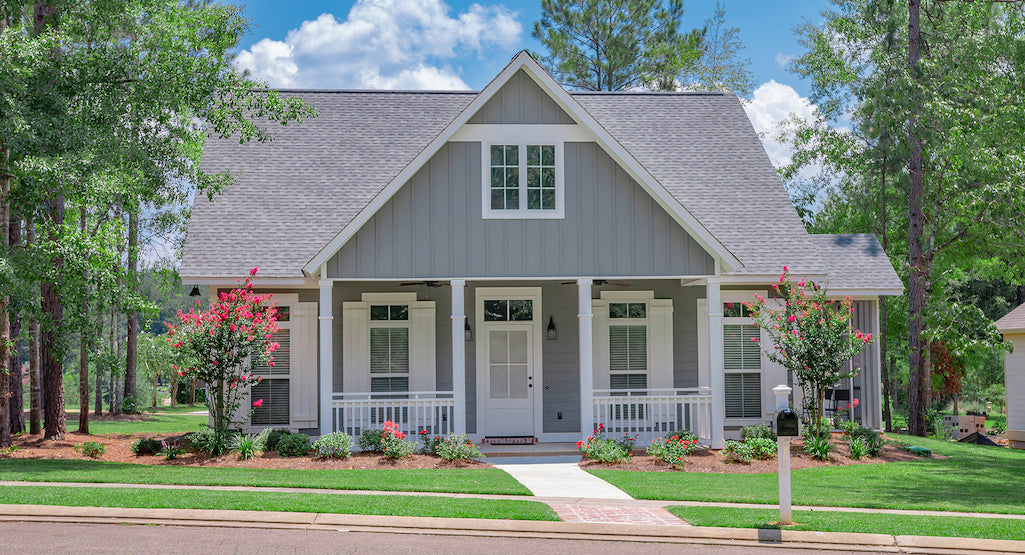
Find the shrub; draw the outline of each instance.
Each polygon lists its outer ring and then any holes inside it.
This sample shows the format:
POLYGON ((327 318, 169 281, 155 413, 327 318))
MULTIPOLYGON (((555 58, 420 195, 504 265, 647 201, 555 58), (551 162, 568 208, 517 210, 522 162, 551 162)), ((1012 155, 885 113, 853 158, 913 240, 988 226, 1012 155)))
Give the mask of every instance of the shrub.
POLYGON ((239 433, 234 436, 231 443, 230 448, 237 453, 239 460, 246 460, 254 458, 266 449, 267 438, 270 432, 270 429, 265 429, 259 434, 243 434, 239 433))
POLYGON ((430 455, 436 455, 438 446, 444 441, 441 435, 433 435, 427 430, 421 430, 418 435, 422 443, 421 448, 422 453, 430 455))
POLYGON ((748 445, 751 450, 753 457, 762 460, 771 459, 775 457, 777 450, 777 445, 776 440, 763 437, 757 437, 746 440, 744 443, 748 445))
POLYGON ((828 461, 832 458, 830 454, 833 448, 832 444, 829 437, 811 437, 805 439, 804 451, 810 455, 814 459, 824 461, 828 461))
POLYGON ((999 420, 995 422, 994 427, 992 431, 999 435, 1005 434, 1007 427, 1006 420, 999 420))
POLYGON ((681 440, 697 440, 698 438, 693 432, 687 429, 681 429, 673 431, 662 434, 662 438, 671 438, 675 436, 681 440))
POLYGON ((357 444, 362 451, 374 453, 379 453, 383 451, 382 437, 385 430, 379 429, 363 429, 357 440, 357 444))
POLYGON ((831 436, 831 421, 827 418, 823 417, 818 426, 814 425, 811 419, 805 419, 802 423, 802 436, 806 443, 812 439, 829 440, 831 436))
POLYGON ((289 435, 290 431, 286 429, 271 429, 267 428, 262 432, 267 434, 265 442, 265 451, 276 451, 279 442, 285 435, 289 435))
POLYGON ((852 434, 859 426, 857 423, 849 420, 840 420, 836 422, 835 427, 848 436, 852 434))
POLYGON ((212 428, 207 427, 190 434, 188 440, 191 447, 197 451, 207 453, 212 457, 221 455, 230 449, 233 436, 219 433, 212 428))
POLYGON ((728 462, 732 462, 749 463, 752 459, 754 455, 751 445, 744 442, 732 440, 725 441, 725 447, 722 452, 724 459, 728 462))
POLYGON ((741 436, 744 441, 747 441, 751 439, 765 438, 774 441, 777 439, 776 435, 769 426, 762 424, 753 425, 743 426, 741 429, 741 436))
POLYGON ((300 433, 289 433, 281 438, 276 447, 278 453, 283 457, 289 457, 306 456, 311 448, 311 443, 308 435, 300 433))
POLYGON ((849 450, 849 454, 852 459, 861 459, 868 456, 868 445, 864 437, 847 437, 847 445, 849 450))
POLYGON ((316 456, 320 458, 349 458, 353 444, 353 437, 344 432, 338 431, 323 436, 314 442, 312 446, 316 456))
POLYGON ((874 430, 862 426, 858 426, 851 431, 850 435, 850 439, 854 439, 859 438, 863 440, 866 450, 867 457, 878 457, 881 453, 884 446, 884 442, 881 436, 874 430))
POLYGON ((132 453, 138 456, 149 455, 157 455, 162 449, 161 441, 151 438, 145 438, 134 441, 131 445, 130 449, 132 453))
POLYGON ((416 444, 405 440, 406 433, 400 431, 395 423, 391 421, 386 421, 381 435, 381 451, 384 456, 388 458, 405 458, 410 456, 416 451, 416 444))
POLYGON ((161 449, 159 454, 163 456, 165 460, 175 460, 180 455, 186 451, 176 440, 168 441, 166 440, 161 442, 161 449))
POLYGON ((685 457, 691 454, 697 446, 697 439, 685 438, 674 435, 666 438, 657 438, 648 446, 647 451, 649 455, 660 459, 670 465, 674 465, 683 466, 685 457))
POLYGON ((628 461, 632 457, 635 439, 627 436, 617 440, 605 437, 604 424, 599 424, 593 435, 588 437, 586 441, 577 441, 577 447, 582 452, 584 458, 592 461, 617 463, 628 461))
POLYGON ((451 435, 439 441, 435 448, 436 454, 442 459, 448 461, 466 460, 484 458, 478 447, 463 434, 457 434, 451 435))
POLYGON ((92 441, 88 441, 75 445, 74 449, 85 456, 96 459, 105 454, 105 446, 98 442, 92 441))

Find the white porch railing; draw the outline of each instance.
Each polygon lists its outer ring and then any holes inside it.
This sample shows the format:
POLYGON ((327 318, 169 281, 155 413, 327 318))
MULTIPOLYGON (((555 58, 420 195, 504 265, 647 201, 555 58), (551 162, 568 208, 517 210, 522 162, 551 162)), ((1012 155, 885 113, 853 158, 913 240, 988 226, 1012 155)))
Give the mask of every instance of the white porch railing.
POLYGON ((635 438, 637 447, 645 447, 655 438, 676 430, 687 429, 696 435, 702 443, 709 444, 711 440, 711 393, 709 388, 675 389, 619 390, 594 390, 593 403, 594 425, 604 424, 608 437, 618 438, 624 435, 635 438))
POLYGON ((364 429, 381 429, 386 421, 393 421, 400 430, 410 436, 409 440, 416 441, 417 433, 421 430, 426 430, 433 435, 448 435, 452 432, 454 409, 453 392, 367 393, 363 393, 334 393, 332 400, 333 428, 336 431, 343 431, 356 438, 364 429))

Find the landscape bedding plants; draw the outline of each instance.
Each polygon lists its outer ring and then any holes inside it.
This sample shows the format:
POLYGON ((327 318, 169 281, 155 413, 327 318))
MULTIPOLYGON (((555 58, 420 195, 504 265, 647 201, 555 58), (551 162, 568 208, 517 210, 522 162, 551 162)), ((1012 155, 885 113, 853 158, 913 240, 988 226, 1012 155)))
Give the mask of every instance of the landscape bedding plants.
POLYGON ((171 496, 167 490, 130 488, 111 488, 28 486, 9 486, 0 489, 0 503, 76 506, 202 509, 331 513, 375 515, 558 521, 558 517, 548 505, 536 501, 497 499, 455 498, 436 496, 387 495, 353 495, 316 493, 215 491, 191 489, 176 489, 171 496))
POLYGON ((774 509, 754 509, 740 508, 667 506, 667 510, 695 526, 772 529, 803 530, 826 532, 845 532, 902 535, 961 537, 1012 540, 1020 540, 1025 537, 1025 521, 1018 519, 994 518, 979 518, 955 516, 929 516, 867 513, 844 511, 793 511, 794 526, 780 526, 775 524, 779 519, 779 511, 774 509))

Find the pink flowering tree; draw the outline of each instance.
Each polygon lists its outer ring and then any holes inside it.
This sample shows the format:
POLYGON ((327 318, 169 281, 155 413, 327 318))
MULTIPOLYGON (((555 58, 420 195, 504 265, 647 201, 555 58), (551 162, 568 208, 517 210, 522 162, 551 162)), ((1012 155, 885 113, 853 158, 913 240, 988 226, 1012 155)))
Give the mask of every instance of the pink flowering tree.
MULTIPOLYGON (((262 380, 252 372, 259 365, 274 365, 273 354, 280 346, 272 341, 273 334, 278 330, 275 306, 270 303, 272 294, 257 295, 253 292, 251 279, 258 271, 253 267, 249 276, 230 292, 221 292, 218 299, 202 310, 200 300, 196 300, 197 308, 178 312, 179 324, 170 326, 168 342, 196 365, 192 367, 177 367, 178 375, 186 379, 201 379, 209 386, 207 403, 214 423, 215 445, 222 446, 226 444, 234 418, 251 386, 262 380)), ((262 398, 252 402, 254 407, 262 406, 262 398)))
POLYGON ((773 285, 779 297, 770 301, 756 294, 756 302, 748 304, 757 325, 771 337, 774 345, 767 353, 771 360, 783 366, 795 375, 804 395, 806 410, 815 417, 812 425, 816 433, 821 433, 825 393, 842 379, 853 377, 859 369, 848 371, 848 361, 872 342, 872 336, 852 328, 853 301, 849 296, 842 299, 829 299, 825 288, 803 278, 795 282, 790 276, 788 268, 784 266, 778 283, 773 285))

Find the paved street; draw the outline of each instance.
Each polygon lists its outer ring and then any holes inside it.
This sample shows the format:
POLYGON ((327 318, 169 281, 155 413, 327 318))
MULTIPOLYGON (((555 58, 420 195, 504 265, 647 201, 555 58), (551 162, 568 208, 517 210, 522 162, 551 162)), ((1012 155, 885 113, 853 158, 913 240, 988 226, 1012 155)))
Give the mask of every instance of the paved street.
MULTIPOLYGON (((514 553, 518 555, 550 553, 601 553, 605 555, 644 553, 652 555, 688 553, 697 555, 725 553, 741 555, 782 553, 782 548, 763 547, 710 546, 628 542, 604 542, 584 540, 554 540, 548 539, 472 537, 309 530, 293 530, 243 529, 132 525, 0 522, 0 553, 70 553, 81 554, 104 553, 185 553, 278 554, 311 553, 382 554, 514 553)), ((841 553, 845 552, 814 551, 818 554, 841 553)))

